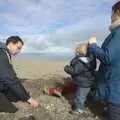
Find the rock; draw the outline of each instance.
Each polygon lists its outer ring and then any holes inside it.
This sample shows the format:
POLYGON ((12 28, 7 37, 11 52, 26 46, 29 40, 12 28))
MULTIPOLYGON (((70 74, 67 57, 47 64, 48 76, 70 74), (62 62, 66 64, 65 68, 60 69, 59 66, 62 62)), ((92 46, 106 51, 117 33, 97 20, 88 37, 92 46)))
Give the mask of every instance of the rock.
POLYGON ((15 116, 14 113, 0 113, 0 120, 14 120, 15 116))
POLYGON ((29 115, 29 116, 20 117, 19 120, 36 120, 34 116, 33 115, 29 115))

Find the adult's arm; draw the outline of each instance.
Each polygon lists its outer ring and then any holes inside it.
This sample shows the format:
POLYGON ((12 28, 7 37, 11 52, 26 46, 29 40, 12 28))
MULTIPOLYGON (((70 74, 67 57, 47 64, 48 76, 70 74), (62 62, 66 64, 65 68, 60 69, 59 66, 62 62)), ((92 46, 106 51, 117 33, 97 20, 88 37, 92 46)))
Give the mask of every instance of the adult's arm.
POLYGON ((78 60, 78 62, 73 65, 74 66, 68 66, 70 65, 65 66, 64 71, 68 73, 69 74, 75 76, 73 75, 78 75, 82 72, 84 68, 82 64, 81 66, 81 64, 78 60))
POLYGON ((17 77, 12 65, 9 63, 7 57, 5 53, 1 53, 0 62, 0 78, 1 82, 3 82, 5 86, 9 88, 18 99, 22 101, 27 101, 30 97, 28 93, 25 89, 24 87, 20 82, 17 77))
POLYGON ((94 55, 94 57, 95 57, 100 60, 103 64, 110 64, 110 52, 108 48, 105 49, 105 50, 101 48, 98 46, 96 45, 98 44, 92 43, 94 44, 89 44, 88 49, 88 51, 94 55))

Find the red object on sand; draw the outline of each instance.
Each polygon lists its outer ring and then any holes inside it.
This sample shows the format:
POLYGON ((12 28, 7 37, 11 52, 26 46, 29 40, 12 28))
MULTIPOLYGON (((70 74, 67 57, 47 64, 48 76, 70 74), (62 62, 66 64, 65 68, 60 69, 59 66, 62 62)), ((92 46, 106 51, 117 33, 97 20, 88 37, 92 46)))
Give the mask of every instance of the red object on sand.
POLYGON ((69 84, 62 87, 54 88, 48 88, 47 94, 48 92, 49 95, 53 95, 55 92, 56 91, 61 93, 62 94, 67 94, 72 93, 76 91, 76 85, 74 81, 72 80, 69 84))

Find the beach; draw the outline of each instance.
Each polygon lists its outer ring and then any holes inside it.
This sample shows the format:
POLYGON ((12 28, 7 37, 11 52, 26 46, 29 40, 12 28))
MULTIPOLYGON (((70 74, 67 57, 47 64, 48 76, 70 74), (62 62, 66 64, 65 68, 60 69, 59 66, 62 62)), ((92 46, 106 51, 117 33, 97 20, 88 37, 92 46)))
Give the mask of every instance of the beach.
MULTIPOLYGON (((72 109, 72 107, 74 99, 74 95, 73 93, 65 95, 60 97, 44 94, 43 90, 45 86, 50 87, 55 87, 59 85, 65 85, 68 79, 65 78, 71 77, 69 75, 64 72, 64 66, 70 62, 67 60, 64 61, 64 60, 36 59, 13 59, 12 63, 15 70, 19 79, 20 79, 22 84, 24 85, 25 89, 29 92, 31 96, 40 102, 40 106, 38 109, 34 109, 30 107, 27 103, 21 102, 13 103, 18 109, 19 110, 15 113, 5 114, 7 113, 1 113, 0 116, 1 120, 5 120, 3 119, 10 120, 102 120, 97 116, 96 112, 94 115, 92 112, 87 106, 86 109, 87 114, 79 115, 80 116, 70 114, 70 112, 72 109)), ((94 104, 94 108, 98 108, 99 112, 100 110, 100 109, 95 103, 92 105, 90 103, 90 106, 93 106, 94 104)), ((100 105, 100 107, 102 107, 103 108, 104 107, 100 105)))
POLYGON ((43 75, 52 74, 57 74, 65 76, 67 75, 64 71, 64 66, 68 63, 70 62, 68 61, 50 60, 45 60, 41 59, 43 60, 38 59, 40 60, 36 59, 38 60, 32 59, 33 60, 27 59, 14 59, 13 62, 14 67, 16 72, 18 76, 18 77, 22 78, 31 79, 38 79, 42 77, 43 75))

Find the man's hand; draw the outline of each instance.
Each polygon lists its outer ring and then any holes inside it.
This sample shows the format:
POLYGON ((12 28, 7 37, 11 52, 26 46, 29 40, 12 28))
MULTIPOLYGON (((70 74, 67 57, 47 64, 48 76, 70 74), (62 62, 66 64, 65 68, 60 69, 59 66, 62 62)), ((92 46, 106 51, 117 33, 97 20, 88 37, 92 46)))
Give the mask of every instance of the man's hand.
POLYGON ((91 37, 88 41, 88 44, 94 44, 95 43, 96 45, 97 41, 95 36, 91 37))
POLYGON ((38 108, 40 105, 40 103, 34 99, 32 98, 30 98, 26 101, 34 108, 38 108))

